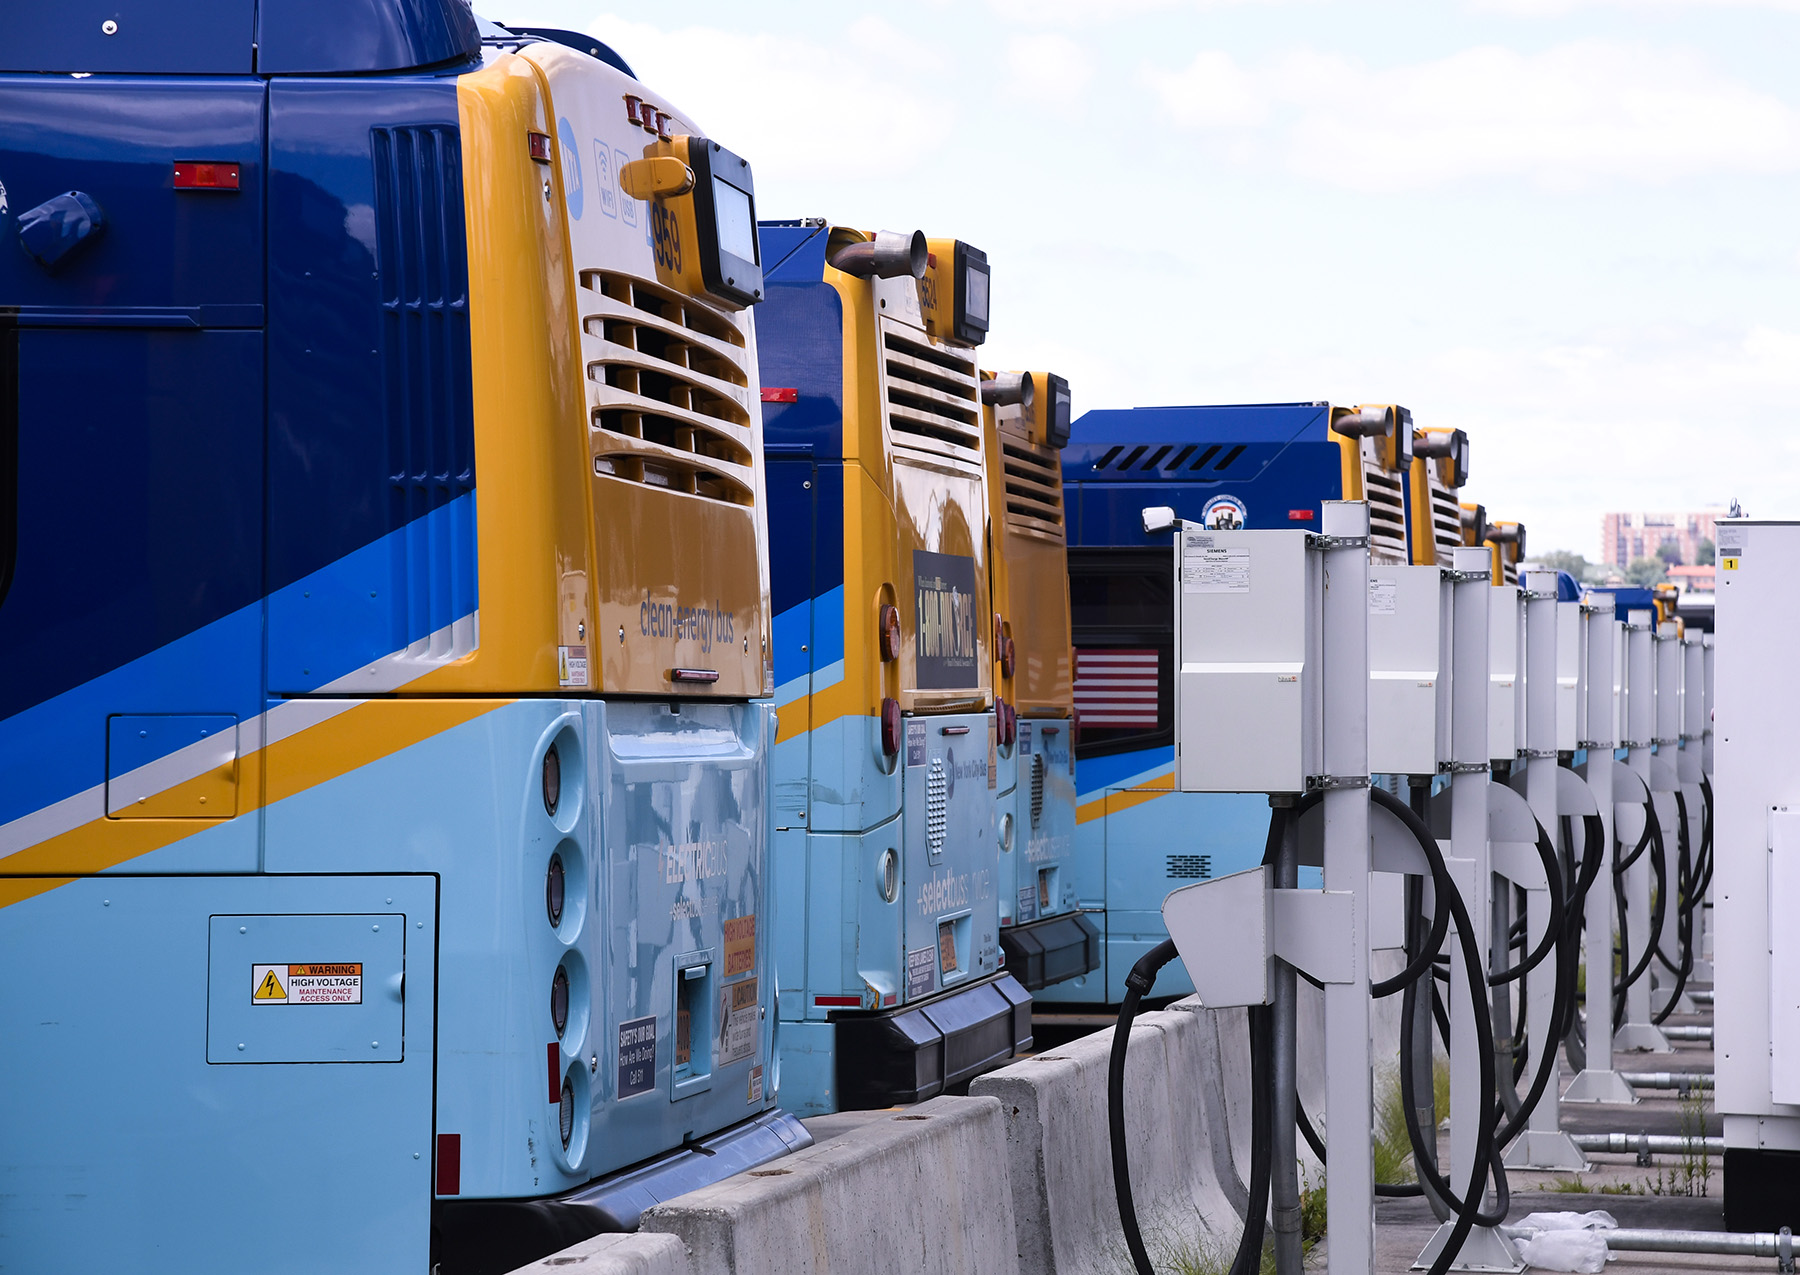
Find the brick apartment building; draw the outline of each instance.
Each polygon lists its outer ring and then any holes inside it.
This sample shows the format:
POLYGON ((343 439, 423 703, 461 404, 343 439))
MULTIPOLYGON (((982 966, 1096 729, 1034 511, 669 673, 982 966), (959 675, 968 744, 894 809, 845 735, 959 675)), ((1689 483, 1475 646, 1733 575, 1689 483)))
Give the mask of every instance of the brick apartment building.
POLYGON ((1694 565, 1700 540, 1714 539, 1714 518, 1723 516, 1723 510, 1692 512, 1641 512, 1604 514, 1601 544, 1602 562, 1622 570, 1635 559, 1655 556, 1663 543, 1672 542, 1680 549, 1680 563, 1694 565))

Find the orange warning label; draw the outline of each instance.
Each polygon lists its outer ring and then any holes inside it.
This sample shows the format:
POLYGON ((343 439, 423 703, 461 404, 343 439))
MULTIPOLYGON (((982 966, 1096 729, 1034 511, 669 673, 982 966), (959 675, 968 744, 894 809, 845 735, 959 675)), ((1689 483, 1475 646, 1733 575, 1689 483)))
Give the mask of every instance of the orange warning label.
POLYGON ((756 938, 756 917, 752 915, 724 920, 724 968, 723 977, 728 979, 738 975, 749 973, 755 968, 756 938))

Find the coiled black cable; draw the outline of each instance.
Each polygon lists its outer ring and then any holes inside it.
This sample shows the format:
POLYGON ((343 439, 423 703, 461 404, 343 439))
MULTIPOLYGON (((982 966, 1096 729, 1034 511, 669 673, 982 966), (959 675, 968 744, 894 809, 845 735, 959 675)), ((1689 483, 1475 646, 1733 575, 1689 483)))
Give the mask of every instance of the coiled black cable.
POLYGON ((1623 1023, 1627 992, 1646 972, 1655 954, 1667 906, 1667 867, 1662 829, 1651 800, 1644 803, 1646 830, 1633 854, 1615 866, 1615 894, 1619 913, 1621 965, 1629 960, 1628 915, 1623 883, 1623 872, 1648 848, 1651 869, 1656 883, 1654 900, 1645 950, 1642 959, 1614 985, 1613 1024, 1615 1030, 1623 1023))
POLYGON ((1108 1119, 1115 1192, 1126 1242, 1138 1275, 1154 1275, 1142 1238, 1131 1189, 1124 1105, 1124 1079, 1131 1030, 1143 996, 1153 986, 1157 973, 1179 954, 1172 939, 1164 939, 1138 960, 1126 978, 1126 990, 1115 1026, 1108 1071, 1108 1119))

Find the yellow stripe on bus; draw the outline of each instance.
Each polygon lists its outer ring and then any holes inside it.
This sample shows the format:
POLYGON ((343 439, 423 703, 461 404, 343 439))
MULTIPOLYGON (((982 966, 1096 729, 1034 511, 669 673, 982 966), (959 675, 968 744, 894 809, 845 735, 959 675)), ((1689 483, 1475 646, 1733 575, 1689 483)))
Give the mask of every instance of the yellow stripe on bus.
POLYGON ((1101 797, 1082 804, 1077 809, 1078 824, 1126 810, 1175 791, 1173 770, 1151 778, 1129 788, 1110 789, 1101 797))
MULTIPOLYGON (((370 764, 505 705, 513 700, 378 700, 366 702, 259 750, 240 757, 238 793, 249 796, 239 817, 370 764), (271 761, 279 781, 267 781, 271 761)), ((19 875, 0 880, 0 908, 27 899, 83 876, 106 871, 224 822, 177 819, 112 819, 100 817, 0 859, 0 874, 56 873, 42 876, 19 875)), ((179 800, 189 788, 210 792, 213 776, 198 776, 166 791, 179 800)))

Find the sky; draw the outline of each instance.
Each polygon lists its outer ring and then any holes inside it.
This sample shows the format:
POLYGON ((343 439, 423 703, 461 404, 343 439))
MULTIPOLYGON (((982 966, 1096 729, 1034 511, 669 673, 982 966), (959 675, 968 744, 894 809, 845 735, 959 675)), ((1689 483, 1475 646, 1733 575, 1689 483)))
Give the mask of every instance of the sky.
POLYGON ((476 0, 482 15, 507 24, 564 26, 597 35, 622 54, 642 80, 755 166, 759 217, 796 217, 961 238, 986 250, 993 267, 993 324, 983 366, 1053 370, 1070 378, 1076 408, 1275 401, 1400 402, 1422 427, 1464 427, 1472 439, 1470 498, 1527 527, 1531 551, 1564 548, 1597 559, 1603 510, 1708 508, 1739 500, 1752 516, 1800 518, 1800 214, 1800 0, 925 0, 912 4, 690 2, 661 8, 579 0, 476 0))

